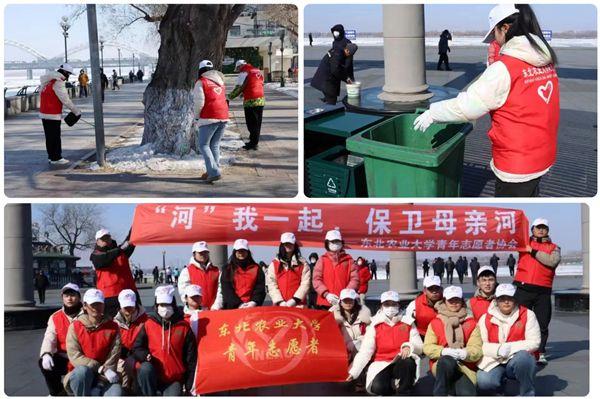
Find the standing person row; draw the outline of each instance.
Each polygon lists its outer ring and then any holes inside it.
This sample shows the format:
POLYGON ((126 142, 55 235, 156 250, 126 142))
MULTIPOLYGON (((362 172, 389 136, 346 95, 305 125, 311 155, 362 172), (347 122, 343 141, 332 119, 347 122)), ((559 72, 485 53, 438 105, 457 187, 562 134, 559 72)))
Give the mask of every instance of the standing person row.
POLYGON ((491 115, 492 123, 488 134, 492 144, 492 156, 490 166, 496 177, 495 192, 496 197, 538 197, 541 178, 547 174, 556 161, 558 131, 560 115, 560 92, 558 76, 555 69, 557 62, 556 54, 545 39, 534 12, 529 4, 499 4, 489 12, 490 29, 483 41, 488 44, 494 38, 501 47, 499 59, 485 69, 480 77, 454 99, 433 103, 428 111, 416 118, 414 125, 416 130, 425 131, 432 123, 465 122, 478 119, 487 114, 491 115))
POLYGON ((61 125, 63 106, 67 107, 72 112, 76 115, 81 115, 81 111, 73 102, 70 98, 66 87, 66 83, 74 71, 72 66, 66 63, 61 65, 55 72, 51 72, 40 77, 40 106, 39 117, 41 118, 45 136, 46 147, 49 165, 66 165, 70 161, 62 157, 61 130, 61 125))
POLYGON ((112 319, 117 313, 119 309, 118 294, 125 289, 130 289, 137 293, 138 303, 142 303, 141 302, 131 271, 129 259, 135 250, 135 246, 129 242, 129 238, 130 232, 124 241, 119 245, 112 237, 110 232, 106 229, 100 229, 95 235, 96 242, 95 247, 89 258, 96 272, 96 287, 103 292, 105 298, 105 309, 106 315, 112 319))

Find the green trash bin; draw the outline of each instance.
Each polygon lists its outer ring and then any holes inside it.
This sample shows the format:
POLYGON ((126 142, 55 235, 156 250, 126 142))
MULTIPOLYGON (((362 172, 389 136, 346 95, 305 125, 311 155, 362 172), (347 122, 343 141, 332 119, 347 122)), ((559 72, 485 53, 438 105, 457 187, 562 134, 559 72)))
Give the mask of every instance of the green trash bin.
POLYGON ((347 140, 346 145, 348 150, 364 158, 368 192, 369 197, 458 197, 460 193, 466 135, 473 129, 471 123, 448 124, 433 124, 424 132, 413 130, 413 123, 420 111, 418 113, 402 114, 389 119, 351 137, 347 140))
POLYGON ((326 151, 306 160, 306 194, 310 197, 366 197, 367 191, 366 187, 364 161, 361 157, 351 154, 342 146, 336 146, 326 151))

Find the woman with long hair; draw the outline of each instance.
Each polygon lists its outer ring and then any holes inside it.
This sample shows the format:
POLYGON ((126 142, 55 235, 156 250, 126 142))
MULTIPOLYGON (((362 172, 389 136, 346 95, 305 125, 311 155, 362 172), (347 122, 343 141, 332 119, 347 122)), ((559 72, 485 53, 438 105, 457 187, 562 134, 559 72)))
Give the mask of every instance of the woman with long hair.
POLYGON ((262 305, 266 296, 265 283, 265 277, 262 269, 253 258, 249 248, 248 241, 244 239, 239 239, 234 242, 233 248, 233 252, 229 259, 228 264, 223 267, 220 280, 222 296, 223 296, 223 309, 232 309, 253 307, 262 305))

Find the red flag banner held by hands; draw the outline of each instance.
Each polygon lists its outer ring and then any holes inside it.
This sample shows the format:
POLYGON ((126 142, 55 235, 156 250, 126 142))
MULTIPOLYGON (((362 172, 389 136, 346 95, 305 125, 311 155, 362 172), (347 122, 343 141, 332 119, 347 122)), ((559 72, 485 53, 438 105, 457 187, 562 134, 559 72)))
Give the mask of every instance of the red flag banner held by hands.
POLYGON ((246 388, 301 383, 324 382, 344 382, 348 374, 348 360, 344 340, 332 314, 326 311, 276 307, 258 307, 254 308, 222 311, 207 311, 200 314, 198 333, 198 359, 193 390, 194 395, 246 388))
POLYGON ((211 244, 231 244, 236 238, 245 238, 253 245, 277 245, 282 232, 293 232, 303 246, 322 246, 326 231, 339 228, 347 246, 353 249, 396 251, 512 251, 525 249, 529 234, 529 222, 522 210, 479 206, 426 205, 352 204, 347 205, 325 204, 142 204, 137 206, 135 212, 131 240, 135 245, 188 244, 197 241, 205 241, 211 244))

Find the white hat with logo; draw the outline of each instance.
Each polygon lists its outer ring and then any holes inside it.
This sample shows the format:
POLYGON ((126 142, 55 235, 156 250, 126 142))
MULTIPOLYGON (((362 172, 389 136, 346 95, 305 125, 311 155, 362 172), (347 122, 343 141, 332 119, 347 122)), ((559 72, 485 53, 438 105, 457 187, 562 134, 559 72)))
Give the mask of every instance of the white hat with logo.
POLYGON ((382 303, 386 301, 391 301, 398 302, 400 301, 400 297, 398 292, 394 291, 386 291, 381 294, 380 298, 380 302, 382 303))
POLYGON ((325 239, 328 241, 333 241, 337 240, 341 241, 342 240, 342 236, 340 231, 336 229, 332 230, 329 230, 326 234, 326 235, 325 239))
POLYGON ((283 233, 280 238, 280 242, 284 244, 286 243, 295 244, 296 242, 296 238, 294 234, 290 232, 285 232, 287 233, 283 233))
POLYGON ((80 293, 80 289, 78 285, 73 283, 68 283, 64 285, 61 290, 61 294, 62 294, 66 291, 71 290, 75 291, 78 293, 80 293))
POLYGON ((438 286, 441 287, 441 280, 439 276, 435 275, 433 276, 428 276, 424 277, 423 282, 424 287, 427 288, 434 286, 438 286))
POLYGON ((347 289, 343 289, 340 293, 340 300, 349 299, 356 300, 358 297, 358 295, 354 289, 353 289, 345 288, 347 289))
POLYGON ((193 284, 189 284, 185 289, 185 295, 189 297, 198 296, 202 296, 202 290, 200 286, 193 284))
POLYGON ((516 291, 516 287, 514 285, 505 283, 497 286, 495 293, 496 298, 498 298, 502 296, 506 296, 513 297, 516 291))
POLYGON ((97 231, 95 235, 95 239, 97 240, 105 236, 110 236, 110 231, 106 229, 101 229, 97 231))
POLYGON ((494 267, 488 266, 483 266, 479 268, 477 272, 477 277, 479 277, 482 273, 487 271, 492 272, 495 276, 496 274, 496 273, 493 268, 494 267))
POLYGON ((192 249, 192 252, 207 252, 209 251, 207 243, 204 241, 194 242, 192 249))
POLYGON ((59 69, 60 69, 71 74, 75 73, 73 68, 70 64, 66 63, 65 63, 61 65, 60 64, 59 69))
POLYGON ((499 4, 494 7, 490 12, 488 18, 489 26, 489 30, 483 40, 484 43, 490 43, 495 39, 494 33, 494 29, 497 24, 506 18, 516 13, 519 13, 519 11, 514 4, 499 4))
POLYGON ((463 291, 461 287, 457 286, 449 286, 444 289, 443 293, 443 297, 447 300, 454 298, 463 298, 463 291))
POLYGON ((160 304, 163 303, 168 303, 168 304, 172 303, 174 296, 174 287, 170 285, 166 285, 168 286, 160 286, 156 288, 155 292, 156 302, 160 304))
POLYGON ((89 305, 96 303, 104 303, 104 296, 103 292, 97 289, 93 288, 91 288, 86 291, 83 298, 83 302, 89 305))
POLYGON ((120 292, 118 296, 118 300, 121 308, 130 307, 135 307, 136 305, 136 295, 134 291, 130 289, 125 289, 120 292))
POLYGON ((208 60, 202 60, 199 65, 199 69, 206 68, 206 67, 211 68, 213 68, 213 64, 212 61, 208 60))
POLYGON ((541 218, 537 218, 533 221, 532 226, 536 227, 542 225, 549 227, 549 224, 547 219, 541 218))
POLYGON ((238 239, 234 242, 233 249, 236 250, 241 250, 239 249, 249 250, 249 248, 248 241, 245 239, 238 239))

